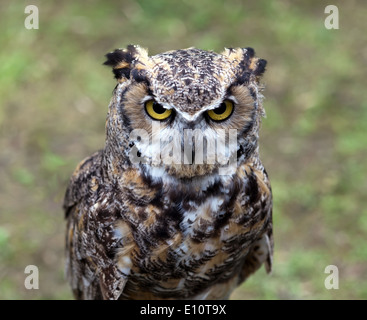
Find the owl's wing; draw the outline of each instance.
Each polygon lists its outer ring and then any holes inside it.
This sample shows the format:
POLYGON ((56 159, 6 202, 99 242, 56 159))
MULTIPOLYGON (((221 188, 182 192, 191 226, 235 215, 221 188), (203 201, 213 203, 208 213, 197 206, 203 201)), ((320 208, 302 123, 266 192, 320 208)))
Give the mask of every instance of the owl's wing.
POLYGON ((267 273, 272 272, 273 256, 273 249, 274 245, 273 236, 272 211, 273 202, 272 199, 272 194, 269 180, 266 172, 259 174, 253 175, 256 179, 257 182, 252 184, 252 186, 258 189, 255 193, 257 196, 257 200, 252 207, 256 208, 260 208, 254 219, 257 220, 251 231, 258 234, 257 239, 252 245, 244 260, 239 283, 243 282, 247 277, 259 269, 264 263, 267 273))
POLYGON ((272 269, 273 255, 273 241, 272 234, 271 230, 262 235, 259 240, 255 241, 249 252, 246 257, 244 262, 240 277, 240 283, 244 281, 249 276, 260 268, 264 263, 267 273, 271 273, 272 269))
POLYGON ((64 208, 67 221, 66 246, 66 275, 72 287, 75 298, 80 299, 118 299, 122 292, 127 281, 127 277, 123 275, 117 267, 113 259, 113 250, 114 244, 111 238, 111 231, 108 227, 114 224, 113 217, 103 217, 103 221, 96 215, 93 206, 97 201, 95 194, 96 188, 95 182, 101 177, 101 166, 102 156, 101 152, 98 152, 80 163, 71 178, 64 200, 64 208))
POLYGON ((73 208, 84 198, 87 196, 91 186, 90 184, 93 177, 100 176, 99 169, 101 165, 102 157, 101 150, 88 157, 80 162, 71 177, 66 191, 64 199, 63 208, 65 212, 65 218, 69 217, 73 208))

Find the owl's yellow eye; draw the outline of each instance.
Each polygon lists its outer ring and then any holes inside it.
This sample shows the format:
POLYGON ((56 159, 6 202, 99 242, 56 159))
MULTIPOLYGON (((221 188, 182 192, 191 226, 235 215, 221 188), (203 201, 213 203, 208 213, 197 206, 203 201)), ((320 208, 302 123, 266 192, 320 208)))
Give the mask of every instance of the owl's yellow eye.
POLYGON ((172 113, 172 109, 166 109, 160 104, 153 100, 150 100, 145 103, 145 107, 146 111, 150 117, 151 117, 155 120, 164 120, 168 118, 172 113))
POLYGON ((207 111, 208 116, 213 120, 216 121, 222 121, 228 118, 232 114, 234 107, 234 106, 233 102, 229 100, 225 100, 225 101, 221 103, 219 107, 212 110, 207 111))

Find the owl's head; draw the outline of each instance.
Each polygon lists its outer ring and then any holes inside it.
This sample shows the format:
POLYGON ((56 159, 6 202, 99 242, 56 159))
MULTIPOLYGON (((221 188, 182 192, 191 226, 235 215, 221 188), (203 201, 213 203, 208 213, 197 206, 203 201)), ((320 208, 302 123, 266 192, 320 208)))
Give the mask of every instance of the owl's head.
POLYGON ((217 174, 231 162, 236 165, 249 160, 257 153, 258 146, 257 142, 261 116, 264 115, 261 100, 259 81, 265 70, 266 61, 255 57, 253 48, 226 49, 219 54, 194 48, 167 52, 150 57, 146 50, 138 46, 129 45, 126 49, 119 49, 107 54, 106 65, 112 66, 114 75, 118 82, 110 104, 106 127, 107 131, 106 147, 105 151, 111 154, 112 162, 119 162, 129 166, 137 166, 149 174, 157 176, 167 174, 172 177, 183 179, 217 174))

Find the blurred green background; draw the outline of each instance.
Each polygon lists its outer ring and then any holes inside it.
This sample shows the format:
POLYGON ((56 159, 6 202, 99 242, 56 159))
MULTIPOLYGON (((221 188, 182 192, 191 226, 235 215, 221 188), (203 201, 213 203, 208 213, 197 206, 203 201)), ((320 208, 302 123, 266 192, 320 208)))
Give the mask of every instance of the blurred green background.
POLYGON ((105 53, 131 43, 147 47, 151 54, 192 46, 220 52, 225 47, 254 47, 258 56, 269 61, 264 79, 267 117, 263 122, 260 147, 261 155, 271 179, 274 196, 274 220, 275 250, 273 275, 267 276, 263 268, 233 293, 232 299, 367 299, 367 166, 366 162, 367 84, 366 72, 367 58, 367 7, 365 1, 238 1, 234 0, 138 1, 15 1, 5 0, 0 3, 0 252, 0 299, 72 299, 71 293, 63 275, 64 263, 63 253, 65 224, 61 207, 68 179, 79 161, 104 146, 104 127, 107 108, 115 83, 110 69, 102 65, 105 53), (24 27, 25 7, 28 3, 39 7, 39 30, 28 30, 24 27), (324 27, 325 7, 328 3, 339 7, 339 30, 328 30, 324 27), (39 266, 39 290, 26 290, 24 286, 26 265, 39 266), (326 290, 324 268, 335 264, 339 270, 339 290, 326 290))

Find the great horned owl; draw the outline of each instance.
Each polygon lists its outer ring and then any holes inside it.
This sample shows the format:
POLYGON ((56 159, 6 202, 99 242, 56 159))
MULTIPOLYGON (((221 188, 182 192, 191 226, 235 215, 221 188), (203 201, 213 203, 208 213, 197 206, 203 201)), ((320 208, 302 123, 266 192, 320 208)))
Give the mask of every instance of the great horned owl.
POLYGON ((192 48, 148 56, 147 51, 138 46, 129 45, 126 49, 119 49, 107 54, 106 65, 112 66, 117 83, 110 103, 106 124, 106 141, 104 149, 81 162, 72 176, 66 194, 64 204, 67 222, 66 247, 66 273, 75 297, 79 299, 225 299, 241 283, 264 263, 267 271, 271 271, 273 246, 272 227, 272 196, 268 176, 259 158, 258 137, 261 118, 264 114, 259 80, 265 69, 266 61, 255 57, 253 48, 226 49, 221 54, 192 48), (209 151, 214 151, 214 160, 208 157, 209 151), (226 134, 219 144, 220 131, 226 134), (228 171, 230 159, 235 159, 228 171))

